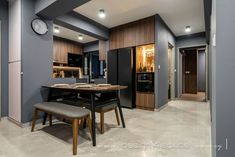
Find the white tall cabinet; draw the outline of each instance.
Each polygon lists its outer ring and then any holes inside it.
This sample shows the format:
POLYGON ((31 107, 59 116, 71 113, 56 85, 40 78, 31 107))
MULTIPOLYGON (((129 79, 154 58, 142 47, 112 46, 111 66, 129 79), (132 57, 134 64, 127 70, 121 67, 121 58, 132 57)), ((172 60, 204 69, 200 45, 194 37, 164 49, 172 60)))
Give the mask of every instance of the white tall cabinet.
POLYGON ((10 1, 9 2, 9 118, 15 121, 20 123, 21 121, 21 0, 12 0, 10 1))

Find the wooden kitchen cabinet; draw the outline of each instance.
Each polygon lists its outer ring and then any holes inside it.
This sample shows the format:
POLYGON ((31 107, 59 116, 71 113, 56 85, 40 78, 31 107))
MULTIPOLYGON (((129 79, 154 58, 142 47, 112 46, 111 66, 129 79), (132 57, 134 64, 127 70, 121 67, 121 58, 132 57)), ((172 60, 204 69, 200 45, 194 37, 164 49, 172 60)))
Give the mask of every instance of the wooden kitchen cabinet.
POLYGON ((142 45, 151 44, 155 43, 155 19, 154 16, 150 17, 133 22, 119 26, 116 27, 112 29, 111 28, 109 41, 110 45, 110 50, 123 48, 137 46, 142 45))
POLYGON ((154 93, 148 93, 140 92, 136 92, 136 107, 142 109, 154 111, 155 105, 154 97, 154 93))
POLYGON ((60 56, 59 52, 60 54, 60 46, 59 48, 60 43, 59 42, 61 41, 55 41, 54 39, 53 46, 53 62, 59 62, 60 58, 59 60, 60 56))
POLYGON ((116 49, 123 48, 124 46, 124 28, 122 27, 118 27, 113 29, 110 31, 110 49, 116 49))
POLYGON ((109 41, 110 46, 109 46, 111 50, 116 49, 117 48, 116 44, 117 44, 116 38, 117 34, 117 30, 116 29, 112 29, 110 32, 109 41))
POLYGON ((151 44, 155 42, 155 21, 154 17, 150 18, 147 18, 139 21, 138 24, 137 26, 136 24, 136 46, 148 44, 151 44))
POLYGON ((136 26, 137 22, 132 22, 134 23, 127 24, 125 28, 124 27, 123 39, 124 43, 124 47, 131 47, 136 45, 136 26))
POLYGON ((72 41, 65 39, 57 37, 54 37, 53 46, 53 61, 57 63, 67 64, 68 57, 68 53, 81 54, 82 54, 82 50, 83 50, 81 45, 80 44, 73 41, 72 41))

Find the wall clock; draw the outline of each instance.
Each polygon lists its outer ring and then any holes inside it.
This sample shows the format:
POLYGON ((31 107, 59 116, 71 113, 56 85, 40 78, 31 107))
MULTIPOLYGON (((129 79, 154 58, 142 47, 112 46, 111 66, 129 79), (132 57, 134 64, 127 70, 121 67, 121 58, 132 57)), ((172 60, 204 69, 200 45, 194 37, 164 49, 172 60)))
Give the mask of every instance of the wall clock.
POLYGON ((48 25, 46 23, 46 21, 45 23, 42 19, 38 18, 35 18, 37 19, 32 20, 31 25, 32 28, 35 33, 39 35, 43 35, 47 33, 48 31, 48 25))

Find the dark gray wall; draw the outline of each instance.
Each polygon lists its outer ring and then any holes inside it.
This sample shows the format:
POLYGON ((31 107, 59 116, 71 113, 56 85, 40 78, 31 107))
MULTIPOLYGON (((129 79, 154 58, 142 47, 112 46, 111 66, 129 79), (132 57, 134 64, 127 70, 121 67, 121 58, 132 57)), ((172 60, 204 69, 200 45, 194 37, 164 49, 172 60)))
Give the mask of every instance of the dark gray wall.
POLYGON ((204 17, 205 21, 206 37, 207 42, 209 45, 210 39, 210 35, 211 31, 210 33, 211 21, 211 16, 212 4, 212 0, 204 0, 204 17))
POLYGON ((206 63, 205 65, 206 61, 205 63, 206 59, 206 55, 205 52, 199 52, 198 55, 198 89, 199 91, 203 91, 203 93, 206 89, 206 63))
POLYGON ((53 55, 53 21, 46 21, 49 28, 49 32, 45 35, 40 36, 35 34, 31 28, 31 20, 35 18, 34 9, 34 2, 31 0, 23 0, 22 3, 22 62, 22 69, 23 73, 22 84, 22 123, 30 121, 32 117, 33 107, 34 104, 42 101, 41 92, 40 90, 42 85, 49 85, 55 83, 75 83, 76 79, 52 79, 53 55))
POLYGON ((36 0, 35 11, 35 12, 38 16, 42 16, 47 18, 48 19, 53 19, 70 11, 86 3, 91 0, 88 0, 54 0, 36 0))
POLYGON ((176 89, 175 87, 176 92, 176 96, 179 97, 182 93, 182 59, 179 54, 179 48, 184 48, 197 46, 202 45, 206 45, 206 39, 205 35, 201 36, 185 36, 185 38, 181 38, 176 40, 176 55, 175 59, 176 67, 177 70, 175 80, 176 78, 176 89))
POLYGON ((86 43, 83 48, 84 52, 88 52, 97 51, 99 50, 99 45, 98 41, 96 41, 94 42, 86 43))
POLYGON ((71 12, 61 16, 57 17, 54 21, 54 23, 70 29, 76 31, 93 37, 99 39, 103 40, 107 40, 109 37, 109 33, 108 28, 86 17, 82 15, 75 12, 71 12))
POLYGON ((56 2, 58 0, 46 0, 48 1, 42 0, 35 0, 35 13, 37 13, 44 9, 50 5, 56 2))
POLYGON ((170 30, 164 22, 159 15, 156 15, 155 18, 156 21, 155 26, 156 31, 155 35, 156 47, 156 59, 155 66, 156 64, 155 83, 155 104, 158 109, 168 103, 168 85, 169 87, 168 80, 168 43, 175 47, 175 38, 173 34, 172 34, 170 30), (160 66, 160 70, 157 70, 158 66, 160 66))
MULTIPOLYGON (((235 107, 234 98, 235 84, 234 82, 235 78, 235 74, 234 70, 235 66, 235 55, 234 51, 235 31, 234 32, 235 24, 234 16, 235 12, 234 8, 235 4, 235 1, 231 0, 217 0, 215 5, 216 13, 215 15, 216 19, 216 30, 215 27, 215 23, 213 23, 212 30, 212 39, 216 32, 216 46, 213 46, 212 54, 216 56, 212 56, 212 64, 215 63, 215 67, 212 67, 216 69, 213 74, 216 77, 212 77, 213 86, 214 86, 212 97, 213 101, 212 102, 213 111, 216 111, 216 115, 213 116, 213 133, 216 138, 215 144, 224 146, 220 151, 216 151, 216 157, 233 157, 235 153, 235 119, 235 113, 234 115, 235 107), (228 146, 226 150, 226 139, 227 138, 228 142, 228 146)), ((215 3, 215 1, 212 2, 215 3)))
POLYGON ((7 0, 1 0, 0 3, 0 11, 1 29, 1 53, 2 51, 1 58, 1 69, 2 75, 1 80, 2 90, 1 94, 2 99, 1 102, 2 106, 1 113, 2 116, 7 116, 8 114, 8 38, 9 40, 8 34, 9 36, 8 29, 8 3, 5 1, 7 0))

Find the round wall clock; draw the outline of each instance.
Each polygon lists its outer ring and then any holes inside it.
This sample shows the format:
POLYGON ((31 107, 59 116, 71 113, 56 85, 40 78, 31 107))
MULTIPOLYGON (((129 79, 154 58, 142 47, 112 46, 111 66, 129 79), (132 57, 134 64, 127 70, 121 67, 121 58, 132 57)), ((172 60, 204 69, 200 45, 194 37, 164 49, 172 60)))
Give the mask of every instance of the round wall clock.
POLYGON ((43 35, 47 33, 48 31, 48 27, 46 23, 47 22, 45 22, 41 19, 39 18, 37 18, 33 20, 32 19, 31 26, 33 30, 33 31, 39 35, 43 35))

